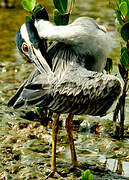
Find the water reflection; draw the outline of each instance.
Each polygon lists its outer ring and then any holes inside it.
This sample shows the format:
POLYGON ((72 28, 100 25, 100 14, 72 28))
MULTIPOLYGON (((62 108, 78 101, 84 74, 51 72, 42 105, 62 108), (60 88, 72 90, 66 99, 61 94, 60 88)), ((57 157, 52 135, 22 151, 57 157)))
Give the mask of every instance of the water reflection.
POLYGON ((99 159, 99 161, 104 165, 102 166, 112 171, 113 172, 115 172, 121 175, 124 175, 125 177, 129 177, 129 170, 128 172, 129 166, 129 162, 124 161, 120 159, 108 159, 104 156, 101 156, 97 159, 99 159))

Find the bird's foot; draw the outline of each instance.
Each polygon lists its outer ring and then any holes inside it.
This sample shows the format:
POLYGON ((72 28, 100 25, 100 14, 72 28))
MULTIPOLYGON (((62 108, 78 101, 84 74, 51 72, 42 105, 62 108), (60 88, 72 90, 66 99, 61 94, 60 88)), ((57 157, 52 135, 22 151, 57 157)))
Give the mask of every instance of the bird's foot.
POLYGON ((63 179, 61 180, 65 179, 60 175, 62 174, 56 171, 52 171, 44 180, 46 180, 53 177, 57 177, 59 179, 63 179))

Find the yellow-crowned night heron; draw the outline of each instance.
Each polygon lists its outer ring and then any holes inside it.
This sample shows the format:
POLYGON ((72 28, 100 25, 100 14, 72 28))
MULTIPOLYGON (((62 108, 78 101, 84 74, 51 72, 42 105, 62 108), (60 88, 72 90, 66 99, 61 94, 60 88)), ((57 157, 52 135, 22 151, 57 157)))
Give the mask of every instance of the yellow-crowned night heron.
POLYGON ((59 115, 58 114, 69 113, 69 115, 66 121, 66 126, 69 137, 73 168, 78 165, 75 150, 72 134, 71 122, 72 122, 73 115, 87 114, 97 116, 102 116, 114 109, 122 90, 121 83, 117 77, 100 73, 105 67, 107 55, 111 50, 111 42, 107 32, 92 19, 84 17, 79 18, 72 23, 66 26, 56 26, 45 20, 40 16, 37 15, 37 18, 22 25, 15 38, 19 50, 35 64, 37 69, 33 72, 26 82, 21 86, 15 96, 9 101, 9 106, 18 107, 24 104, 40 106, 49 109, 53 112, 57 113, 57 119, 54 121, 53 130, 52 153, 52 172, 56 173, 56 138, 59 115), (48 48, 47 52, 44 51, 44 46, 41 46, 45 39, 56 41, 48 48))

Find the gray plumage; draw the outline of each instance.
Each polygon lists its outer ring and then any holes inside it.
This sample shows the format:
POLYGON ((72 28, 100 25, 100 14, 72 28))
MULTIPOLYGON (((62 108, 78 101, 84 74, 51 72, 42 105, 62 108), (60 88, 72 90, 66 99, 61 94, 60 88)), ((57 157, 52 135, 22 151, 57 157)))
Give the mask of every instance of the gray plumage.
POLYGON ((106 74, 89 71, 76 64, 70 65, 60 79, 54 76, 49 76, 46 74, 40 74, 36 77, 33 80, 30 84, 26 86, 22 93, 22 97, 27 105, 35 105, 39 106, 46 107, 54 112, 59 113, 85 114, 96 115, 102 116, 106 114, 109 109, 118 98, 121 92, 121 84, 119 80, 115 76, 107 75, 106 74))
POLYGON ((23 54, 27 56, 30 60, 36 64, 38 70, 35 70, 25 83, 22 85, 14 97, 10 100, 9 105, 17 108, 25 104, 29 106, 32 105, 41 106, 49 109, 57 113, 87 114, 94 115, 98 115, 102 116, 106 114, 109 110, 113 104, 116 104, 122 90, 121 83, 117 77, 100 73, 98 72, 103 69, 106 62, 106 58, 111 48, 109 45, 109 39, 107 34, 105 30, 95 23, 96 22, 89 18, 79 18, 69 25, 65 26, 60 26, 58 27, 51 24, 50 22, 42 20, 35 20, 35 28, 32 21, 29 26, 29 22, 25 23, 18 32, 16 36, 16 44, 23 54), (39 44, 35 42, 41 38, 46 38, 56 40, 48 49, 45 55, 47 61, 39 55, 39 48, 41 52, 43 47, 37 47, 33 46, 33 39, 29 34, 33 30, 33 37, 36 36, 34 43, 39 44), (18 43, 20 42, 26 43, 28 47, 28 52, 24 52, 22 48, 22 44, 18 43), (45 29, 44 24, 48 24, 47 28, 48 30, 46 33, 45 29), (50 34, 52 27, 55 34, 50 34), (49 25, 51 27, 49 30, 49 25), (79 27, 78 29, 74 27, 79 27), (81 33, 79 33, 81 29, 81 33), (43 59, 43 63, 41 60, 43 59))
POLYGON ((107 57, 111 51, 114 43, 113 44, 113 39, 111 39, 111 37, 104 27, 97 24, 92 18, 85 17, 82 17, 78 18, 70 24, 69 24, 65 26, 58 26, 54 25, 50 22, 42 19, 35 20, 35 26, 41 39, 43 38, 54 41, 61 42, 67 45, 70 45, 71 47, 76 53, 80 58, 80 64, 89 70, 91 70, 101 72, 104 68, 106 64, 106 61, 107 57))
POLYGON ((8 107, 12 107, 13 105, 13 108, 18 108, 24 105, 25 103, 24 99, 22 97, 22 95, 21 95, 25 87, 33 81, 34 77, 35 77, 39 74, 41 73, 36 69, 31 73, 31 74, 28 79, 23 82, 19 88, 16 93, 10 100, 8 103, 8 107))

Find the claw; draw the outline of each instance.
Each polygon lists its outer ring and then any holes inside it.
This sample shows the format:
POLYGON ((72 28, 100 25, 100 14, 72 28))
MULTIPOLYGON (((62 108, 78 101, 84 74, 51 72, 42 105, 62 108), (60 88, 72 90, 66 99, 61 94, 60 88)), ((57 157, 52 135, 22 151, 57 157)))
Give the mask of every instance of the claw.
POLYGON ((49 178, 56 177, 63 180, 65 178, 63 177, 62 177, 60 173, 56 171, 52 171, 44 180, 47 180, 49 178))

